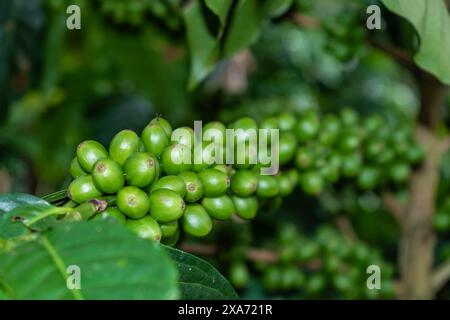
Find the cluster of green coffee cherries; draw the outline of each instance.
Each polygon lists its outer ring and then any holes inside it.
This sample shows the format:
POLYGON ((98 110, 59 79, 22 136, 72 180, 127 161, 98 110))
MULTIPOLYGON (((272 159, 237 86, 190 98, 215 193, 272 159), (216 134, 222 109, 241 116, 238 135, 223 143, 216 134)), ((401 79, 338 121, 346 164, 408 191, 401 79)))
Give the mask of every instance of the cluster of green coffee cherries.
MULTIPOLYGON (((383 118, 377 115, 370 116, 362 120, 353 109, 343 109, 338 115, 328 114, 322 117, 314 110, 305 112, 299 119, 291 120, 296 122, 292 127, 291 131, 281 132, 280 139, 280 165, 290 165, 298 169, 300 180, 300 187, 306 194, 315 195, 321 194, 325 187, 342 181, 346 182, 350 181, 362 190, 371 190, 405 184, 409 178, 413 167, 418 165, 422 162, 424 155, 423 149, 417 144, 413 138, 412 128, 404 125, 398 127, 388 126, 383 118), (292 157, 290 145, 295 144, 295 153, 292 157)), ((262 125, 267 126, 274 120, 266 119, 262 125)))
MULTIPOLYGON (((278 230, 275 250, 278 254, 278 261, 274 264, 257 262, 250 265, 261 273, 264 288, 270 293, 281 293, 295 295, 299 298, 319 298, 325 293, 333 292, 334 298, 362 299, 392 298, 395 294, 393 286, 394 267, 383 259, 379 252, 361 242, 352 242, 343 236, 341 232, 330 226, 322 226, 311 238, 300 233, 295 225, 285 224, 278 230), (379 266, 381 273, 380 289, 368 289, 366 284, 368 276, 366 268, 371 265, 379 266)), ((229 278, 235 287, 243 289, 248 285, 249 275, 248 264, 241 260, 232 262, 229 271, 229 278)))
MULTIPOLYGON (((268 143, 273 143, 270 129, 279 129, 278 160, 281 169, 275 175, 263 175, 260 169, 270 166, 253 161, 251 147, 245 148, 243 162, 231 165, 217 164, 224 163, 229 152, 228 145, 224 140, 220 161, 216 161, 216 154, 201 144, 201 160, 198 164, 184 161, 185 157, 195 152, 194 131, 191 127, 181 127, 173 130, 169 122, 160 117, 151 120, 139 136, 131 130, 124 130, 116 134, 111 141, 108 150, 98 142, 90 140, 81 143, 72 162, 70 171, 74 179, 69 188, 69 198, 78 204, 107 195, 116 195, 116 206, 110 207, 101 216, 114 216, 142 237, 159 240, 170 245, 176 243, 179 236, 179 225, 191 236, 204 237, 212 231, 213 220, 227 220, 234 216, 246 220, 254 219, 262 204, 279 204, 299 186, 306 194, 315 195, 321 194, 327 184, 335 183, 342 179, 356 179, 359 186, 364 189, 372 189, 391 181, 399 183, 407 181, 412 166, 420 162, 424 151, 412 141, 410 131, 389 129, 381 118, 371 116, 362 126, 357 114, 350 109, 345 109, 339 116, 327 115, 321 119, 316 109, 304 112, 298 117, 290 113, 285 113, 264 119, 259 125, 254 119, 247 117, 239 118, 227 126, 217 120, 203 125, 203 133, 213 129, 225 138, 227 129, 243 129, 232 137, 238 143, 249 145, 251 137, 247 130, 268 129, 268 143)), ((241 149, 235 148, 231 150, 237 156, 241 149)))
MULTIPOLYGON (((213 220, 229 220, 234 215, 241 219, 249 220, 256 216, 260 204, 259 199, 269 199, 280 195, 282 186, 279 176, 266 176, 260 175, 259 167, 248 164, 232 166, 202 162, 198 164, 185 163, 181 161, 185 155, 192 152, 191 148, 194 135, 193 128, 183 127, 173 130, 170 124, 163 118, 157 117, 146 126, 140 136, 130 130, 122 130, 112 138, 108 150, 101 144, 92 140, 84 141, 77 147, 76 156, 72 161, 70 171, 73 179, 68 188, 68 194, 71 200, 78 204, 106 196, 115 196, 115 205, 109 207, 93 219, 112 217, 122 222, 141 237, 160 241, 171 246, 176 243, 180 235, 179 226, 188 234, 197 237, 207 236, 213 228, 213 220), (188 132, 187 137, 179 139, 177 143, 171 142, 172 134, 178 137, 177 132, 188 132)), ((209 122, 203 128, 206 132, 212 127, 222 131, 227 129, 221 122, 209 122)), ((255 125, 254 121, 248 118, 236 120, 232 127, 245 127, 248 121, 255 125)), ((294 183, 289 181, 289 192, 293 191, 294 183)))

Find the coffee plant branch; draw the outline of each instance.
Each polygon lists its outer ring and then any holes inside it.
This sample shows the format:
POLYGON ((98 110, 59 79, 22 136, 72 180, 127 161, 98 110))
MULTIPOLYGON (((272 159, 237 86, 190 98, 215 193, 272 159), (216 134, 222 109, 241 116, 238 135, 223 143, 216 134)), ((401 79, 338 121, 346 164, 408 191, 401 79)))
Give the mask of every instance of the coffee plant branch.
POLYGON ((445 285, 450 278, 450 259, 437 266, 435 269, 432 276, 432 287, 435 294, 445 285))

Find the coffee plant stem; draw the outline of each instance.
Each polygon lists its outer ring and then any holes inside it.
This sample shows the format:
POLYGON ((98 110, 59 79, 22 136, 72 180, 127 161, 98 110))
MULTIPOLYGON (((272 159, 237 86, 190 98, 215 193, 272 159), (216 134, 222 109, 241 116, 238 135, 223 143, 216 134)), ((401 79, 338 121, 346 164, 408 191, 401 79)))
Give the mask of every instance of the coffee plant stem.
POLYGON ((432 284, 433 290, 434 292, 438 292, 447 282, 450 278, 450 259, 437 266, 432 276, 432 284))
POLYGON ((354 243, 358 241, 358 237, 349 218, 346 216, 340 216, 335 219, 335 223, 338 228, 350 242, 354 243))

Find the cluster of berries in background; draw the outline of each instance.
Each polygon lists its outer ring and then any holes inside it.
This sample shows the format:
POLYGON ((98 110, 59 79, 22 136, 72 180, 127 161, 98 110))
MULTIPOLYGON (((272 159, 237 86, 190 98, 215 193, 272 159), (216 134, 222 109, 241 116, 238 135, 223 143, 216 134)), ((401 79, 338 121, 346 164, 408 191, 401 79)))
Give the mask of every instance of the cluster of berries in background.
POLYGON ((274 238, 264 244, 264 248, 269 248, 276 253, 278 258, 275 262, 247 261, 238 253, 230 255, 228 273, 228 277, 234 286, 244 292, 251 282, 251 274, 261 275, 264 289, 269 293, 276 295, 281 293, 296 298, 317 298, 322 296, 324 292, 331 292, 337 298, 353 299, 364 298, 372 299, 391 298, 395 296, 394 285, 394 266, 388 262, 384 260, 380 252, 360 241, 352 241, 335 228, 325 225, 321 227, 310 237, 300 232, 294 224, 283 223, 276 232, 274 238), (379 267, 381 275, 380 290, 372 290, 367 287, 366 282, 368 277, 367 268, 372 265, 379 267))

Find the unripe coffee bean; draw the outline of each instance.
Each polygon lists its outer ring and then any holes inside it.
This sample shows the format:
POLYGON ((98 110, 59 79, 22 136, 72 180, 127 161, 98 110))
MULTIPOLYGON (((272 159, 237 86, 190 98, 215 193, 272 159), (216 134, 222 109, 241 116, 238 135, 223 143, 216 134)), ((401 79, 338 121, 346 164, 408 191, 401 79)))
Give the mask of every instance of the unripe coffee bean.
POLYGON ((124 168, 125 178, 128 184, 140 188, 144 188, 150 185, 154 181, 156 180, 159 175, 159 166, 158 159, 153 155, 149 153, 139 152, 130 156, 124 164, 124 168))
POLYGON ((156 221, 161 222, 169 222, 177 220, 182 216, 185 209, 185 203, 182 197, 177 193, 171 190, 167 189, 159 189, 152 192, 149 197, 150 201, 150 214, 156 221))
POLYGON ((185 232, 193 236, 199 237, 203 237, 210 233, 212 229, 212 221, 209 215, 201 205, 197 204, 188 204, 183 215, 182 220, 182 225, 185 232))
POLYGON ((79 204, 95 198, 100 197, 102 193, 96 186, 91 175, 84 175, 86 176, 81 176, 77 178, 71 182, 68 188, 68 194, 69 198, 79 204))
POLYGON ((236 210, 233 202, 228 195, 225 194, 217 197, 204 197, 202 200, 202 204, 206 211, 214 218, 220 220, 226 220, 230 219, 233 214, 236 210))
POLYGON ((139 151, 140 144, 141 142, 139 138, 135 132, 131 130, 122 130, 114 136, 110 143, 109 148, 109 154, 110 158, 114 160, 122 166, 129 157, 133 154, 139 151))
POLYGON ((144 216, 146 217, 136 220, 130 219, 125 222, 125 226, 141 238, 151 240, 160 241, 162 237, 162 233, 161 229, 159 225, 153 218, 149 216, 144 216))
POLYGON ((86 172, 91 173, 97 161, 103 159, 108 158, 108 153, 104 147, 99 143, 90 139, 79 144, 77 148, 77 158, 81 166, 86 172))
POLYGON ((128 186, 123 188, 118 192, 117 197, 117 206, 119 210, 132 219, 140 219, 144 217, 149 211, 150 206, 150 202, 148 197, 146 193, 140 189, 132 186, 128 186))
POLYGON ((92 174, 94 182, 98 189, 107 194, 113 194, 118 192, 124 185, 124 179, 123 172, 121 167, 118 163, 111 159, 102 159, 96 163, 92 174))

